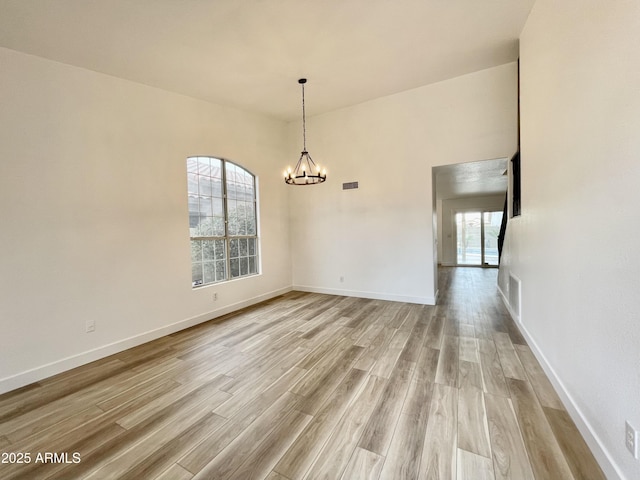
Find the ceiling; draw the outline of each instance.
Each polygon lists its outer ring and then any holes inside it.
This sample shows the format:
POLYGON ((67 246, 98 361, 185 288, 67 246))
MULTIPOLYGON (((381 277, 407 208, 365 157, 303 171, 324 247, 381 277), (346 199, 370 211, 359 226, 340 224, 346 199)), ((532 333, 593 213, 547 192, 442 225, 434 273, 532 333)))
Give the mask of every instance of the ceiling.
POLYGON ((506 174, 508 158, 503 158, 434 167, 433 171, 435 179, 435 190, 437 199, 448 199, 466 196, 475 196, 497 194, 503 194, 507 192, 508 178, 506 174))
POLYGON ((300 76, 310 79, 306 88, 307 114, 311 116, 517 60, 517 40, 535 0, 141 0, 0 0, 0 46, 43 57, 216 103, 259 113, 288 121, 300 116, 300 76))

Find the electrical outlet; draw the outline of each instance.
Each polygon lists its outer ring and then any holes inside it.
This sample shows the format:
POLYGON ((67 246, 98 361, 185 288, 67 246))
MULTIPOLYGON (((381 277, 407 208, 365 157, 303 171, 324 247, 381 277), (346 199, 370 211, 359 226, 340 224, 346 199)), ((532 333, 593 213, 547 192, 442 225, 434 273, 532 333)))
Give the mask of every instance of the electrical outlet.
POLYGON ((344 282, 344 276, 340 276, 339 280, 341 284, 342 283, 344 282))
POLYGON ((625 443, 627 448, 631 453, 635 459, 639 459, 638 444, 638 431, 633 428, 629 423, 630 422, 625 422, 625 443))
POLYGON ((95 331, 95 320, 91 320, 93 319, 89 320, 86 320, 85 326, 86 332, 86 333, 90 333, 95 331))
POLYGON ((218 296, 217 292, 215 293, 213 293, 212 298, 212 299, 214 302, 218 300, 218 296))

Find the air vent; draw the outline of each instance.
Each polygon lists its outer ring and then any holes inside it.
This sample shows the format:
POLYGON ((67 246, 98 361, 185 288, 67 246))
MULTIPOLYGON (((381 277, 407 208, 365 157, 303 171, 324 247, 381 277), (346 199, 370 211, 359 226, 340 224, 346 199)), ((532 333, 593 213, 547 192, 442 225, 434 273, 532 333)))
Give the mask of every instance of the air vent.
POLYGON ((358 182, 350 182, 346 183, 343 183, 342 188, 343 186, 343 190, 356 189, 358 189, 358 182))

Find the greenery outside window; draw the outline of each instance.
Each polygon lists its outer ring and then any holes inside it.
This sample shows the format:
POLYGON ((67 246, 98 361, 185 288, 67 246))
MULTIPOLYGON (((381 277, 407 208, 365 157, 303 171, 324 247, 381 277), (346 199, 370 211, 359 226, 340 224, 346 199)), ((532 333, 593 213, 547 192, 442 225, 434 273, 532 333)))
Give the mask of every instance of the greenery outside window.
POLYGON ((228 280, 257 274, 259 270, 257 211, 255 176, 245 169, 227 160, 211 157, 187 157, 189 226, 190 230, 192 269, 192 286, 196 287, 228 280))

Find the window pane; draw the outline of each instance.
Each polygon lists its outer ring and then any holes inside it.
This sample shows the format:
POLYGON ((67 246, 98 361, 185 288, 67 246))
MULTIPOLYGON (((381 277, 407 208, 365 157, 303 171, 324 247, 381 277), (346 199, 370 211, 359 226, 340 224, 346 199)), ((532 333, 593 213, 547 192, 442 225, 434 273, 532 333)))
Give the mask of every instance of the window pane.
POLYGON ((198 177, 197 173, 189 173, 188 176, 188 194, 191 195, 197 196, 198 194, 198 177))
POLYGON ((202 285, 203 283, 203 279, 202 264, 200 263, 193 263, 192 266, 192 286, 202 285))
POLYGON ((198 169, 198 162, 197 158, 193 157, 189 157, 188 159, 187 157, 187 172, 190 173, 197 173, 198 169))
POLYGON ((239 259, 240 265, 240 275, 247 275, 248 273, 248 259, 246 258, 241 258, 239 259))
POLYGON ((228 200, 227 204, 228 206, 228 223, 229 235, 238 235, 239 231, 239 222, 237 204, 236 200, 228 200))
POLYGON ((484 212, 483 216, 484 238, 485 242, 484 247, 484 254, 485 264, 495 266, 499 266, 498 238, 502 220, 503 212, 499 211, 492 212, 484 212))
POLYGON ((213 210, 213 215, 217 217, 224 217, 224 206, 223 199, 221 198, 215 198, 215 196, 212 200, 213 210))
POLYGON ((239 240, 237 239, 231 239, 230 242, 230 258, 236 258, 240 255, 238 255, 239 251, 239 240))
POLYGON ((203 267, 204 277, 203 276, 204 283, 210 283, 215 282, 215 266, 214 262, 205 262, 207 263, 203 263, 203 267))
POLYGON ((456 214, 457 246, 457 264, 464 265, 481 265, 481 217, 480 212, 463 212, 456 214))
POLYGON ((215 245, 215 259, 218 260, 224 260, 225 258, 225 244, 224 240, 216 240, 214 241, 215 245))
POLYGON ((249 258, 249 272, 250 274, 254 274, 257 273, 257 266, 256 257, 252 257, 254 256, 250 257, 249 258))
POLYGON ((230 261, 230 265, 231 275, 232 278, 235 278, 239 276, 239 259, 233 257, 230 261))
POLYGON ((198 230, 198 236, 212 236, 213 234, 212 226, 213 222, 213 217, 207 217, 201 216, 199 225, 198 230))
POLYGON ((216 276, 216 280, 219 281, 224 280, 226 279, 226 275, 225 270, 226 266, 224 261, 216 261, 215 264, 216 276))
POLYGON ((246 257, 248 253, 247 239, 239 239, 239 256, 242 257, 246 257))
POLYGON ((204 216, 212 216, 213 212, 211 198, 207 197, 200 197, 199 200, 199 204, 200 214, 204 216))
POLYGON ((193 214, 198 215, 199 213, 199 200, 197 196, 189 196, 188 199, 188 208, 190 215, 193 214))
POLYGON ((209 197, 213 195, 213 191, 212 180, 210 177, 206 177, 200 176, 199 179, 199 192, 200 196, 205 196, 209 197))
POLYGON ((208 240, 202 242, 202 257, 203 261, 210 261, 214 260, 214 241, 208 240))
POLYGON ((211 176, 211 163, 209 157, 198 157, 198 172, 200 175, 211 176))
POLYGON ((192 241, 191 242, 191 253, 192 263, 200 262, 202 259, 202 245, 200 241, 194 240, 192 241))
POLYGON ((224 218, 220 217, 212 217, 211 219, 212 225, 210 230, 211 232, 210 236, 223 236, 225 235, 225 231, 224 218))
POLYGON ((248 239, 248 254, 253 256, 254 255, 256 254, 256 240, 252 238, 248 239))

